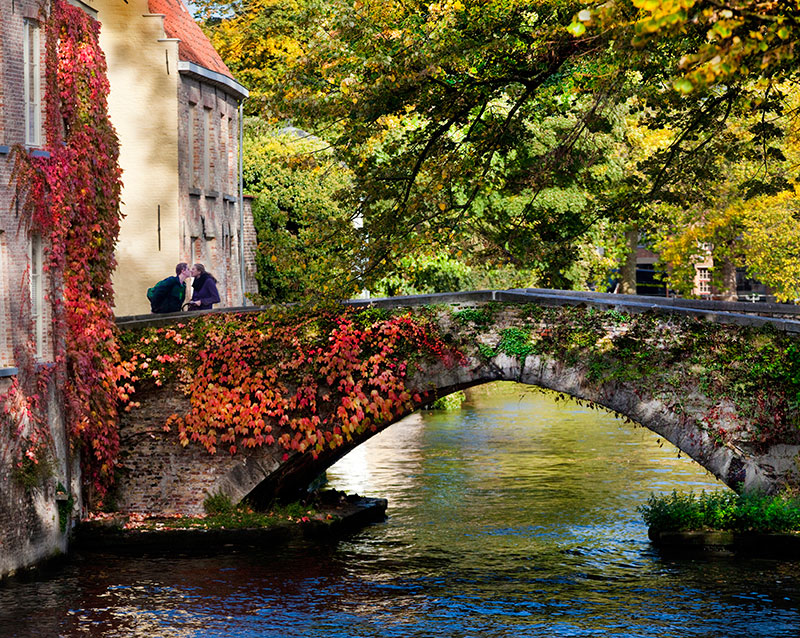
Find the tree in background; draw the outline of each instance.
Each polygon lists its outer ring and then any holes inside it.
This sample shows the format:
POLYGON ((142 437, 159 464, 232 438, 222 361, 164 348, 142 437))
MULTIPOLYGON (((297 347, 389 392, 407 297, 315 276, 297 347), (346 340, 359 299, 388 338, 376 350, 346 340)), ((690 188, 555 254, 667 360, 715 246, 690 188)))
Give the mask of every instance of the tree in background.
MULTIPOLYGON (((565 30, 577 3, 507 0, 430 3, 320 1, 316 5, 303 1, 305 17, 293 38, 304 54, 293 59, 280 79, 280 89, 263 86, 257 89, 274 100, 261 114, 291 113, 295 122, 330 141, 354 174, 352 197, 344 205, 359 210, 368 240, 363 273, 368 282, 393 269, 405 254, 429 254, 455 246, 474 260, 534 272, 539 284, 566 285, 565 273, 576 256, 580 237, 601 217, 618 214, 618 205, 610 203, 608 182, 619 179, 609 138, 616 135, 618 113, 611 93, 628 80, 606 61, 600 61, 613 34, 576 40, 565 30)), ((207 10, 216 5, 216 18, 206 24, 227 60, 233 32, 256 31, 270 20, 274 22, 273 34, 286 32, 273 2, 200 3, 207 10)), ((230 61, 233 71, 245 58, 234 54, 230 61)), ((253 59, 260 59, 263 44, 253 52, 253 59)))
POLYGON ((324 5, 324 1, 306 0, 192 0, 195 13, 201 20, 212 43, 234 75, 250 90, 250 97, 244 104, 247 115, 263 117, 271 121, 289 116, 284 107, 284 80, 298 62, 308 52, 308 39, 315 29, 314 16, 324 5))
MULTIPOLYGON (((668 269, 670 286, 690 295, 694 279, 694 262, 702 257, 698 244, 708 247, 716 265, 713 282, 727 298, 735 298, 735 265, 747 265, 749 273, 771 287, 779 300, 797 299, 796 268, 796 168, 797 67, 795 60, 800 8, 789 3, 723 2, 700 0, 670 1, 632 0, 640 11, 634 24, 633 45, 650 47, 678 41, 682 50, 678 66, 671 70, 670 87, 651 106, 650 127, 662 127, 671 141, 641 165, 650 178, 649 197, 660 236, 657 246, 668 269)), ((618 4, 588 2, 569 27, 577 35, 614 27, 628 12, 618 4)))
POLYGON ((287 302, 319 298, 335 285, 351 294, 357 291, 352 283, 351 266, 356 262, 360 243, 356 221, 336 197, 339 192, 350 187, 350 172, 336 160, 325 142, 303 131, 293 128, 271 129, 251 119, 248 123, 244 149, 245 160, 243 177, 246 191, 254 196, 253 214, 258 240, 256 277, 261 302, 287 302))
MULTIPOLYGON (((796 222, 796 179, 797 155, 794 140, 799 92, 791 85, 779 85, 763 80, 739 87, 740 94, 749 97, 732 108, 713 136, 701 140, 702 147, 681 168, 687 178, 683 181, 673 180, 670 199, 665 198, 656 247, 668 268, 667 279, 671 288, 688 295, 692 293, 694 281, 694 264, 702 261, 706 250, 714 263, 712 283, 722 298, 736 300, 736 266, 747 266, 749 274, 771 287, 779 299, 793 299, 798 297, 791 263, 798 250, 774 232, 776 228, 791 229, 796 222)), ((796 235, 790 231, 786 238, 796 235)))
POLYGON ((251 73, 260 116, 267 118, 290 117, 332 144, 339 160, 352 169, 352 182, 339 205, 364 221, 359 255, 352 254, 355 275, 363 285, 427 259, 443 266, 454 260, 470 270, 487 263, 505 272, 527 273, 526 285, 583 286, 604 281, 613 261, 631 263, 631 246, 642 232, 680 226, 679 212, 671 222, 665 215, 687 210, 708 219, 738 200, 778 195, 790 186, 766 170, 732 184, 727 172, 737 164, 777 166, 779 147, 771 116, 776 98, 774 78, 791 77, 794 27, 781 27, 792 18, 784 5, 712 4, 703 1, 608 3, 535 0, 443 0, 431 3, 361 0, 200 0, 213 39, 237 73, 251 73), (744 136, 736 140, 734 125, 750 109, 762 114, 761 126, 751 122, 744 136), (267 46, 270 39, 283 41, 282 47, 267 46), (274 75, 260 77, 271 64, 274 75))
POLYGON ((797 192, 787 192, 773 196, 763 196, 748 202, 747 214, 744 220, 745 231, 748 241, 745 250, 745 259, 751 273, 772 288, 778 301, 793 301, 797 303, 800 298, 800 199, 797 192))

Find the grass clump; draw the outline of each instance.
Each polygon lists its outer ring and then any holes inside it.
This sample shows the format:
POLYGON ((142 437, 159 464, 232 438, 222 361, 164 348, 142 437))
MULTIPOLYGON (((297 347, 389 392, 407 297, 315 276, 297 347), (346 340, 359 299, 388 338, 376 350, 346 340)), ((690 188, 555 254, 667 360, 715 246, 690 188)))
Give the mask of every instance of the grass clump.
POLYGON ((800 497, 785 495, 770 495, 754 492, 739 494, 732 492, 703 492, 699 495, 674 491, 669 495, 650 495, 647 504, 637 508, 652 531, 680 531, 713 530, 743 532, 775 533, 800 531, 800 497))
POLYGON ((466 399, 466 395, 461 391, 457 391, 450 394, 439 398, 434 401, 431 407, 435 410, 452 411, 460 409, 462 404, 466 399))

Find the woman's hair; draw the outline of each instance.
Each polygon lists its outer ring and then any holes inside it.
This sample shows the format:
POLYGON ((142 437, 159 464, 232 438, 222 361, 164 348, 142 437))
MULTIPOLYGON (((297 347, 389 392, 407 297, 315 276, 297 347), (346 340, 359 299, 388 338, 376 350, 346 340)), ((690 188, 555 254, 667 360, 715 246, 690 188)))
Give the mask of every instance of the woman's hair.
POLYGON ((217 281, 215 277, 209 273, 206 273, 206 271, 204 265, 200 263, 195 263, 193 267, 199 272, 199 275, 208 274, 209 278, 210 278, 216 283, 217 281))

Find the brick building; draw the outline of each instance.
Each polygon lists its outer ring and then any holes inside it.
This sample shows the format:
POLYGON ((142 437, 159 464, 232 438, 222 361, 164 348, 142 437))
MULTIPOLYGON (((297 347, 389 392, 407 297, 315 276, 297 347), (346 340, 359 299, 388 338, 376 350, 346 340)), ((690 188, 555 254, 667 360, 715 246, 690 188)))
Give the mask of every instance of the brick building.
MULTIPOLYGON (((173 271, 177 261, 201 262, 218 278, 222 305, 240 305, 245 290, 256 290, 252 265, 242 274, 243 255, 252 264, 252 246, 241 240, 254 237, 251 219, 240 202, 238 166, 240 105, 248 93, 231 75, 180 0, 66 0, 101 22, 100 42, 107 60, 110 85, 109 114, 120 138, 120 164, 123 169, 123 222, 116 250, 118 264, 114 279, 117 315, 150 312, 145 289, 173 271)), ((15 148, 34 156, 47 154, 44 136, 45 36, 40 11, 49 9, 47 0, 0 0, 0 270, 0 409, 14 399, 17 380, 26 387, 57 361, 51 301, 60 295, 60 284, 47 273, 48 240, 29 231, 11 183, 15 148)), ((15 404, 10 415, 0 410, 0 577, 66 549, 66 530, 58 520, 66 495, 72 495, 81 509, 80 469, 66 433, 61 390, 53 381, 39 391, 43 407, 37 431, 46 432, 48 467, 34 484, 23 485, 16 474, 33 426, 22 404, 15 404)))
POLYGON ((48 434, 41 439, 47 450, 48 470, 33 488, 22 485, 18 477, 19 464, 31 450, 33 424, 14 392, 15 381, 29 382, 41 371, 52 367, 55 356, 49 296, 58 293, 45 269, 46 239, 29 231, 16 203, 11 183, 15 146, 34 156, 46 155, 43 129, 44 35, 40 17, 40 0, 15 0, 4 3, 0 14, 0 184, 0 407, 11 407, 10 414, 0 408, 0 576, 44 558, 66 548, 66 537, 59 524, 56 489, 59 484, 74 494, 80 493, 78 467, 69 452, 59 389, 53 380, 40 392, 47 405, 36 428, 48 434))
MULTIPOLYGON (((110 84, 109 113, 120 139, 120 164, 123 170, 123 219, 117 252, 118 265, 114 278, 117 316, 150 313, 145 290, 163 277, 173 274, 177 262, 201 263, 217 278, 222 307, 242 305, 244 292, 256 291, 253 260, 241 258, 244 240, 252 236, 250 211, 240 204, 238 161, 239 147, 240 105, 249 92, 236 81, 181 0, 82 0, 95 11, 101 23, 101 44, 106 54, 110 84)), ((244 245, 245 258, 252 251, 244 245)))

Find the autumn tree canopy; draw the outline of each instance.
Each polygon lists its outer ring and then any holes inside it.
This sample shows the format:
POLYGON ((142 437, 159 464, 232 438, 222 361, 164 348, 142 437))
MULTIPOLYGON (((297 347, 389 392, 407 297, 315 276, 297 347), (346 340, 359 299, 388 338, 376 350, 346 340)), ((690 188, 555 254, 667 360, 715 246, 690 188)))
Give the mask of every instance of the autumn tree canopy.
POLYGON ((592 253, 583 249, 588 237, 596 243, 599 230, 619 236, 626 229, 664 227, 665 210, 719 210, 718 194, 744 202, 754 197, 775 196, 794 188, 784 142, 794 114, 786 98, 786 83, 793 83, 796 4, 637 0, 608 3, 565 0, 445 0, 424 3, 395 0, 199 0, 208 31, 233 71, 251 86, 258 98, 248 107, 263 118, 292 122, 328 141, 354 176, 341 204, 364 222, 356 272, 367 283, 389 272, 409 253, 461 252, 463 261, 526 269, 536 285, 574 286, 575 264, 592 253))

